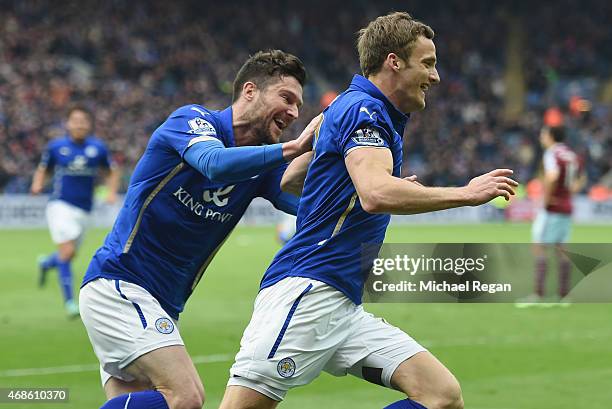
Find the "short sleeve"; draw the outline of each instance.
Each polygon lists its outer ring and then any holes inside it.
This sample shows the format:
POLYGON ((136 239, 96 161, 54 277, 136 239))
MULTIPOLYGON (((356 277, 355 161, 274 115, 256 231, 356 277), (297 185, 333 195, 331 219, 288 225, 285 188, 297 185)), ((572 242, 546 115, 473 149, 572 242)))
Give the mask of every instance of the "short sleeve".
POLYGON ((211 114, 200 108, 193 106, 185 106, 177 110, 158 128, 156 137, 165 144, 168 145, 182 157, 189 146, 202 141, 216 141, 223 144, 220 136, 215 126, 215 121, 211 114))
POLYGON ((549 149, 545 152, 543 160, 544 164, 544 171, 548 173, 551 172, 551 173, 559 171, 559 167, 555 156, 553 150, 549 149))
POLYGON ((384 148, 389 149, 392 144, 392 137, 386 129, 385 123, 378 105, 371 101, 363 101, 350 107, 341 119, 339 125, 339 129, 340 133, 338 143, 338 150, 345 156, 353 150, 365 147, 374 148, 384 148))

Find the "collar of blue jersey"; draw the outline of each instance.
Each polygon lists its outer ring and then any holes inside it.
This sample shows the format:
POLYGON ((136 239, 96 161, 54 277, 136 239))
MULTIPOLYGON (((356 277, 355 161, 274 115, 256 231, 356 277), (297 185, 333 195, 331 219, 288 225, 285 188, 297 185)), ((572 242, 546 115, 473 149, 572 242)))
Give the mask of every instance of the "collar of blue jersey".
POLYGON ((223 134, 226 137, 229 144, 227 147, 231 147, 235 146, 235 142, 233 132, 232 106, 230 106, 225 109, 219 112, 218 117, 223 134))
POLYGON ((377 99, 381 100, 385 105, 390 116, 394 126, 400 135, 402 135, 404 128, 409 117, 397 109, 379 89, 370 81, 364 77, 358 74, 355 74, 349 88, 359 89, 377 99))

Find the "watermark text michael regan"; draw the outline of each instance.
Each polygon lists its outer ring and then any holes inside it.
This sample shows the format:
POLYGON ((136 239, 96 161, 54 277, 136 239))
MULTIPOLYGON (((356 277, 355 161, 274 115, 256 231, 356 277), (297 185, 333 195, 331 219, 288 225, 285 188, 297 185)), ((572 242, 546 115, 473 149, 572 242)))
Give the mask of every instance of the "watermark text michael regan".
POLYGON ((439 282, 434 280, 428 281, 419 281, 418 284, 414 282, 402 281, 395 283, 385 283, 382 281, 374 281, 372 285, 373 290, 377 292, 467 292, 486 292, 490 294, 494 294, 498 292, 512 292, 512 285, 509 283, 484 283, 478 280, 466 281, 462 283, 450 283, 446 281, 439 282))

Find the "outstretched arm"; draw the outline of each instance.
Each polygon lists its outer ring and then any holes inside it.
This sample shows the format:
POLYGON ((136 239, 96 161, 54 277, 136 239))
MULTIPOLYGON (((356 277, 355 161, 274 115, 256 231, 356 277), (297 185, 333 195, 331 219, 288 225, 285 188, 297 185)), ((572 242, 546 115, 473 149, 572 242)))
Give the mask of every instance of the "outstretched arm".
POLYGON ((392 158, 391 153, 388 149, 366 148, 352 150, 346 157, 345 161, 348 171, 357 191, 363 209, 370 213, 411 214, 421 213, 463 206, 476 206, 487 202, 495 197, 502 196, 509 199, 518 183, 508 177, 514 172, 508 169, 497 169, 472 179, 466 187, 426 187, 412 181, 399 178, 392 176, 392 158))
POLYGON ((281 144, 261 146, 250 146, 225 148, 219 140, 207 140, 195 144, 188 148, 184 155, 184 160, 190 165, 214 182, 233 183, 245 180, 285 163, 281 144))
POLYGON ((115 164, 108 169, 106 177, 106 186, 108 191, 106 201, 111 204, 116 202, 119 188, 120 184, 121 172, 120 168, 115 164))
POLYGON ((36 195, 41 193, 44 187, 46 178, 48 174, 47 167, 39 165, 36 170, 33 176, 31 188, 30 190, 32 194, 36 195))
POLYGON ((216 182, 233 183, 245 180, 281 165, 296 158, 312 149, 312 141, 314 130, 311 122, 297 139, 284 143, 261 146, 248 146, 225 148, 220 141, 213 138, 201 141, 187 148, 184 157, 186 162, 211 180, 216 182))

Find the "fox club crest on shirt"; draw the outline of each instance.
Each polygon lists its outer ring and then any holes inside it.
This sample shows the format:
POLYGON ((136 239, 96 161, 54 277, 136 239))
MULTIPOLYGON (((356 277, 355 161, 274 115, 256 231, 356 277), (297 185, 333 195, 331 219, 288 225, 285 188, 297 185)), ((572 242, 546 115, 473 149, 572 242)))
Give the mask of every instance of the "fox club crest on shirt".
POLYGON ((363 128, 356 131, 353 135, 352 139, 356 145, 373 146, 377 147, 380 146, 384 146, 384 142, 380 135, 379 131, 375 129, 371 128, 363 128))
POLYGON ((290 358, 282 358, 277 365, 277 371, 281 377, 286 378, 292 377, 295 373, 296 365, 294 361, 290 358))
POLYGON ((87 159, 82 155, 76 155, 73 159, 68 165, 68 169, 75 171, 82 170, 86 168, 87 166, 87 159))
POLYGON ((86 157, 92 158, 96 157, 98 154, 98 148, 94 146, 87 146, 84 152, 86 157))
POLYGON ((187 132, 190 134, 205 136, 216 136, 216 131, 212 124, 200 117, 196 117, 188 121, 189 128, 191 129, 187 132))
POLYGON ((166 318, 160 318, 155 321, 155 326, 158 331, 159 332, 163 334, 168 334, 172 333, 174 329, 174 325, 172 321, 170 319, 166 318))

